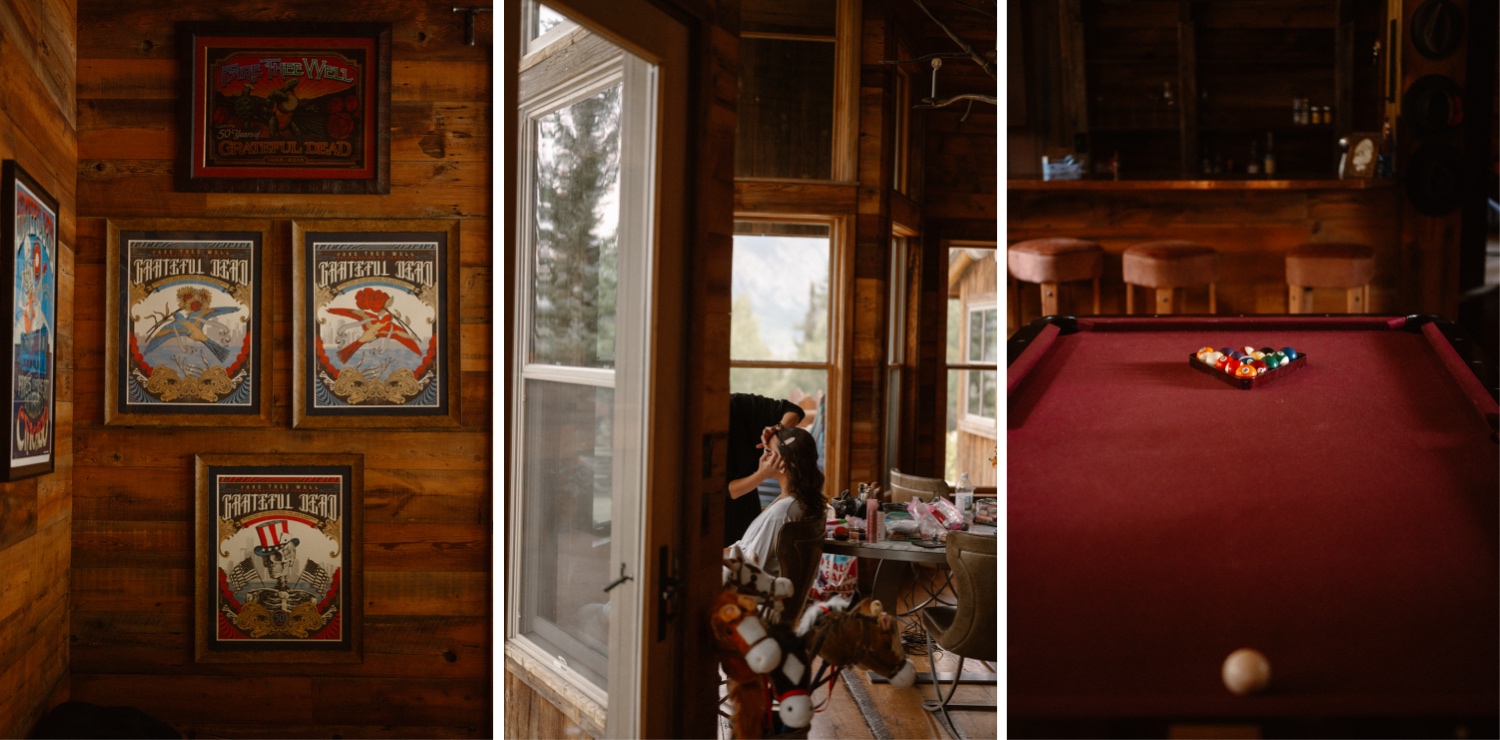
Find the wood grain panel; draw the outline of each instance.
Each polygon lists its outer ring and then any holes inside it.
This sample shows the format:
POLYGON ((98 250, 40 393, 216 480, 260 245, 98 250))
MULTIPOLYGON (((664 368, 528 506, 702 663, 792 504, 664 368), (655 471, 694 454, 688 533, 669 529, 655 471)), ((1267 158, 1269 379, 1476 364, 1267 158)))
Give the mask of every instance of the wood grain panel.
POLYGON ((490 487, 489 334, 494 319, 490 230, 491 90, 487 25, 482 19, 477 47, 462 45, 463 16, 440 2, 379 0, 361 5, 361 19, 392 21, 391 193, 383 196, 178 193, 174 181, 180 147, 180 75, 175 24, 187 20, 347 22, 347 8, 309 0, 276 0, 256 6, 156 5, 105 0, 81 0, 76 91, 81 134, 69 168, 81 219, 74 290, 98 298, 78 302, 74 324, 75 491, 70 506, 79 523, 70 554, 76 565, 71 581, 75 622, 72 697, 90 702, 139 706, 189 735, 265 737, 487 737, 491 651, 489 507, 490 487), (160 218, 274 219, 271 279, 281 288, 290 281, 290 220, 438 218, 455 222, 460 233, 459 314, 465 342, 461 383, 465 426, 451 431, 358 430, 291 431, 291 292, 280 288, 268 307, 272 347, 272 427, 252 430, 103 427, 105 221, 127 217, 160 218), (291 453, 322 450, 365 454, 365 663, 345 666, 284 666, 251 674, 242 667, 192 663, 193 456, 205 452, 291 453), (296 695, 272 716, 238 715, 226 722, 222 707, 269 694, 296 695))
MULTIPOLYGON (((123 59, 138 58, 176 60, 177 54, 175 24, 180 21, 214 21, 219 20, 280 22, 328 15, 328 4, 323 0, 284 0, 274 3, 225 9, 212 4, 190 3, 177 5, 112 1, 106 2, 85 3, 88 23, 79 25, 78 41, 80 54, 103 59, 123 59)), ((464 45, 463 16, 436 8, 426 12, 413 12, 412 3, 395 0, 362 0, 358 8, 359 20, 392 24, 393 56, 430 61, 484 61, 489 49, 481 23, 474 47, 464 45)))
POLYGON ((59 278, 57 299, 53 473, 0 486, 0 737, 25 737, 52 701, 67 696, 72 465, 73 375, 71 356, 73 242, 76 230, 76 147, 74 67, 76 23, 71 0, 0 0, 0 158, 17 160, 58 202, 56 268, 59 278))
MULTIPOLYGON (((430 679, 484 679, 488 673, 488 623, 481 618, 467 617, 371 617, 365 621, 366 639, 379 649, 365 651, 365 663, 340 669, 340 674, 373 677, 396 675, 430 679)), ((81 612, 74 615, 73 645, 80 655, 74 661, 74 670, 81 673, 107 672, 120 665, 130 665, 141 674, 182 674, 192 670, 208 675, 231 676, 244 673, 244 668, 221 664, 193 667, 191 648, 183 643, 183 635, 192 635, 191 616, 185 612, 81 612)), ((315 676, 329 672, 325 665, 287 665, 276 668, 280 676, 315 676)))

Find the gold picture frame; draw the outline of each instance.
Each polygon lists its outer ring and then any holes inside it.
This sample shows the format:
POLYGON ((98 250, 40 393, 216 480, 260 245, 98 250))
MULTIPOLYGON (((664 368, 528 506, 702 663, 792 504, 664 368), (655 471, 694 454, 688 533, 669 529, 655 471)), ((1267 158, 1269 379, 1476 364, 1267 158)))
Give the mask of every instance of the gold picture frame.
POLYGON ((267 314, 274 298, 271 256, 276 247, 269 220, 109 220, 107 234, 105 425, 138 426, 266 427, 272 420, 272 337, 267 314))
POLYGON ((359 663, 363 661, 363 454, 199 454, 195 460, 195 508, 194 589, 195 661, 201 663, 359 663))
POLYGON ((458 221, 425 220, 295 221, 292 226, 293 253, 294 331, 293 426, 297 428, 443 428, 461 425, 461 343, 458 303, 458 221))

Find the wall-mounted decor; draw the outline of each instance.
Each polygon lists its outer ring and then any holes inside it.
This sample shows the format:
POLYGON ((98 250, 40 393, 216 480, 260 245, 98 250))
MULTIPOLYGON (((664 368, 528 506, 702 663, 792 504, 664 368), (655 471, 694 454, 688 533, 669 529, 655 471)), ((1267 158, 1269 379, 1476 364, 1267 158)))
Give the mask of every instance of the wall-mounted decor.
POLYGON ((1367 179, 1375 176, 1380 146, 1380 134, 1371 132, 1352 132, 1343 140, 1347 145, 1341 159, 1339 170, 1341 179, 1367 179))
POLYGON ((356 663, 362 661, 362 521, 363 455, 352 454, 203 454, 196 456, 195 655, 197 662, 356 663))
POLYGON ((0 199, 5 204, 0 212, 0 231, 11 239, 10 255, 0 273, 0 295, 9 295, 2 301, 12 309, 12 323, 9 350, 0 379, 10 391, 8 453, 0 480, 11 481, 47 473, 54 470, 57 316, 58 201, 40 187, 34 179, 14 161, 6 160, 0 170, 0 199))
POLYGON ((105 424, 164 426, 264 426, 270 423, 271 394, 267 380, 271 345, 263 317, 271 299, 267 281, 269 222, 112 221, 108 224, 105 424))
POLYGON ((423 221, 328 221, 293 223, 294 320, 294 427, 424 427, 459 425, 459 335, 457 317, 457 222, 423 221))
POLYGON ((191 24, 184 24, 181 35, 191 70, 183 77, 190 86, 186 146, 187 166, 180 168, 180 187, 191 191, 260 192, 385 193, 389 191, 390 26, 373 24, 191 24))

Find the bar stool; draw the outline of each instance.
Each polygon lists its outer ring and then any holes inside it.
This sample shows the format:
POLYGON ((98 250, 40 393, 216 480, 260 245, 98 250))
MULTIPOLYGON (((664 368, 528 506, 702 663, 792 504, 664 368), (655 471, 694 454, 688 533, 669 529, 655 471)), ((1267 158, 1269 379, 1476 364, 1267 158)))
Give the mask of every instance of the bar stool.
POLYGON ((1155 313, 1168 314, 1175 312, 1184 288, 1208 285, 1209 313, 1216 313, 1216 287, 1218 260, 1216 250, 1205 245, 1179 240, 1165 240, 1137 244, 1124 251, 1122 258, 1122 269, 1126 295, 1126 314, 1134 314, 1134 286, 1154 288, 1156 293, 1155 313))
POLYGON ((1346 312, 1351 313, 1365 313, 1368 309, 1368 290, 1374 274, 1374 250, 1364 245, 1344 243, 1305 243, 1289 251, 1286 256, 1286 277, 1289 288, 1289 314, 1311 313, 1312 309, 1312 295, 1310 290, 1314 288, 1337 288, 1346 290, 1346 312))
POLYGON ((1091 280, 1093 284, 1093 313, 1100 313, 1100 279, 1103 268, 1103 250, 1097 243, 1079 239, 1058 237, 1027 240, 1012 245, 1007 248, 1007 262, 1011 280, 1012 311, 1019 321, 1018 281, 1040 284, 1042 295, 1042 316, 1059 314, 1058 297, 1058 283, 1091 280))

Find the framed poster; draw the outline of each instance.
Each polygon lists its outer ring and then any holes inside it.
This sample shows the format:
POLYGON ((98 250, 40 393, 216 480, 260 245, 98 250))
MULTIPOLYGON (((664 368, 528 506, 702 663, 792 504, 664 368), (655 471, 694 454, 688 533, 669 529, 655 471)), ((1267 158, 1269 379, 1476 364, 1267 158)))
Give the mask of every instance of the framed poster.
POLYGON ((4 260, 3 285, 4 303, 12 309, 12 325, 8 358, 0 375, 9 391, 8 454, 0 480, 11 481, 53 472, 55 452, 55 421, 59 203, 13 160, 6 160, 0 168, 0 198, 4 204, 0 214, 0 231, 10 238, 9 257, 4 260))
POLYGON ((330 221, 293 224, 294 340, 293 425, 298 428, 337 427, 446 427, 459 425, 459 341, 456 279, 457 223, 452 221, 330 221))
POLYGON ((186 142, 187 166, 179 168, 181 188, 192 191, 365 193, 389 192, 390 26, 372 24, 215 24, 186 23, 181 34, 191 69, 183 78, 190 87, 184 99, 190 100, 186 142))
POLYGON ((363 455, 351 454, 261 455, 243 454, 203 454, 196 457, 195 598, 195 659, 205 663, 356 663, 362 661, 362 521, 363 455))
POLYGON ((267 279, 269 222, 114 221, 108 222, 107 269, 105 424, 153 426, 265 426, 270 424, 271 395, 268 382, 271 343, 262 317, 271 300, 267 279))

